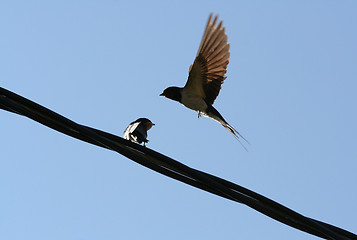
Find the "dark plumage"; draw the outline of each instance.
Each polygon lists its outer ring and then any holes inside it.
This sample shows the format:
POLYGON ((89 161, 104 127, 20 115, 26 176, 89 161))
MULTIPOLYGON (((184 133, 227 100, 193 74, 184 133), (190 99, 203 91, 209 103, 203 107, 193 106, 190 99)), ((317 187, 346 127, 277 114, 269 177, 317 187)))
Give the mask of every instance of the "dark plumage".
POLYGON ((165 96, 165 97, 179 102, 188 108, 198 112, 198 118, 201 114, 217 121, 232 134, 240 142, 240 137, 246 141, 243 136, 230 125, 227 122, 217 110, 212 106, 221 89, 221 86, 226 78, 225 74, 229 61, 230 52, 229 50, 230 46, 228 42, 226 33, 221 21, 217 24, 218 17, 216 15, 212 22, 212 13, 209 17, 199 49, 194 62, 190 67, 189 72, 188 80, 183 88, 177 87, 172 87, 166 88, 160 96, 165 96))
POLYGON ((144 143, 144 147, 149 140, 147 138, 147 132, 151 127, 155 125, 149 119, 145 118, 140 118, 135 121, 129 124, 129 126, 125 129, 124 134, 124 138, 133 142, 140 143, 138 144, 144 143))

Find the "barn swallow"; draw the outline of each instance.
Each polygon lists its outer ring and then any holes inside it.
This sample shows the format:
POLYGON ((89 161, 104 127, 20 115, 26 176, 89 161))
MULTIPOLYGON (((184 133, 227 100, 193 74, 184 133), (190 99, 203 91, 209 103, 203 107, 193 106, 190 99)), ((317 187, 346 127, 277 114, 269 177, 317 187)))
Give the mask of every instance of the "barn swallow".
POLYGON ((215 16, 212 22, 212 14, 210 14, 194 63, 190 66, 188 79, 184 87, 168 87, 159 95, 179 102, 188 108, 198 112, 198 117, 202 115, 215 120, 221 124, 226 129, 242 144, 239 139, 240 137, 248 142, 241 134, 230 125, 227 122, 217 110, 212 106, 220 91, 221 86, 226 78, 225 73, 229 62, 230 50, 229 52, 230 45, 227 40, 227 35, 221 21, 217 24, 218 16, 215 16))
POLYGON ((147 132, 151 127, 155 125, 155 124, 150 121, 149 119, 145 118, 140 118, 135 121, 130 123, 128 127, 125 129, 124 134, 124 138, 133 142, 140 143, 138 144, 144 143, 144 147, 149 140, 147 138, 147 132))

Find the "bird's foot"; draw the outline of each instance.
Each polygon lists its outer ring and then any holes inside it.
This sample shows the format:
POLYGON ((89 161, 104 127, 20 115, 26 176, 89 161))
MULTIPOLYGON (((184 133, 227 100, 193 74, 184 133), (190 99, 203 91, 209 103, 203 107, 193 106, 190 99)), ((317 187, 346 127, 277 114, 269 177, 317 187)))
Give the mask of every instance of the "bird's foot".
POLYGON ((198 118, 202 117, 201 116, 201 112, 199 110, 198 112, 198 118))

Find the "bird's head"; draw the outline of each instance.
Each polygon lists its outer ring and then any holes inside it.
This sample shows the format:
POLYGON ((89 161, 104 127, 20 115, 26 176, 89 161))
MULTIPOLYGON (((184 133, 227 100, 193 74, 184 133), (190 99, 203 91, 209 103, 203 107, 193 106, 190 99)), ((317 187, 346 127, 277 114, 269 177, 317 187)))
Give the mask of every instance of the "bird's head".
POLYGON ((149 119, 145 118, 140 118, 134 122, 140 122, 142 123, 146 126, 147 132, 150 128, 151 130, 151 127, 155 125, 155 124, 150 121, 149 119))
POLYGON ((145 123, 147 130, 152 129, 150 128, 156 124, 152 123, 149 119, 149 121, 145 123))
POLYGON ((165 97, 176 101, 181 102, 181 88, 177 87, 170 87, 166 88, 163 92, 163 93, 160 94, 160 96, 164 96, 165 97))

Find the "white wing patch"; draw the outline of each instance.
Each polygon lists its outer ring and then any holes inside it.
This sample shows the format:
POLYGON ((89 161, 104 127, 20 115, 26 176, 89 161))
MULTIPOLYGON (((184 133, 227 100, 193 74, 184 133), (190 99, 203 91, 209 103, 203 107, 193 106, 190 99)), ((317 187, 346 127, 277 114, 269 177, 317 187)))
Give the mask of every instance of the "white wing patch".
POLYGON ((136 129, 139 126, 140 122, 135 123, 131 124, 125 129, 124 134, 124 139, 129 140, 133 142, 137 142, 137 136, 132 135, 132 134, 136 129))

